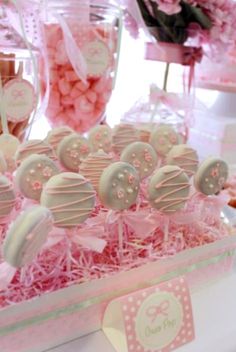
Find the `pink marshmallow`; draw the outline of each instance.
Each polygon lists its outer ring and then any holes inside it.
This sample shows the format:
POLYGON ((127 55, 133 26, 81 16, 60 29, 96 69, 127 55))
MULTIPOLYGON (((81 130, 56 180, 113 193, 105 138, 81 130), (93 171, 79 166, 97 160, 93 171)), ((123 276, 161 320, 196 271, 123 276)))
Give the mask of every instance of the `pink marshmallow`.
POLYGON ((61 104, 64 106, 69 106, 73 105, 73 101, 74 102, 70 95, 66 95, 68 96, 63 96, 61 99, 61 104))
POLYGON ((51 90, 49 98, 49 101, 48 106, 51 107, 55 107, 60 108, 60 96, 59 92, 55 90, 51 90))
POLYGON ((94 104, 95 103, 97 99, 97 95, 96 92, 92 91, 93 90, 88 90, 86 93, 86 97, 89 101, 90 102, 94 104))
POLYGON ((74 71, 72 70, 67 71, 65 73, 65 77, 68 82, 74 82, 78 81, 78 77, 74 71))
POLYGON ((88 82, 86 83, 81 82, 83 81, 78 81, 80 82, 76 83, 76 88, 82 92, 88 91, 86 90, 89 88, 90 84, 88 82))
POLYGON ((56 46, 56 50, 55 61, 58 65, 64 65, 68 63, 69 61, 66 51, 64 42, 63 40, 59 40, 56 46))
POLYGON ((76 86, 76 85, 71 89, 70 94, 71 98, 73 98, 73 99, 78 97, 82 95, 82 92, 77 89, 76 86))
POLYGON ((68 83, 65 78, 63 78, 59 80, 58 85, 59 90, 61 94, 65 96, 70 94, 72 88, 70 84, 69 85, 69 81, 68 83))
POLYGON ((106 85, 104 80, 102 79, 101 79, 97 81, 93 84, 92 89, 94 91, 97 93, 100 93, 106 89, 106 85))
POLYGON ((94 108, 93 104, 90 103, 86 97, 86 96, 83 95, 77 98, 76 97, 74 104, 76 112, 89 113, 93 112, 94 108))
POLYGON ((45 28, 45 35, 48 47, 55 47, 56 43, 60 40, 62 39, 62 32, 60 26, 53 24, 55 25, 46 25, 45 28))

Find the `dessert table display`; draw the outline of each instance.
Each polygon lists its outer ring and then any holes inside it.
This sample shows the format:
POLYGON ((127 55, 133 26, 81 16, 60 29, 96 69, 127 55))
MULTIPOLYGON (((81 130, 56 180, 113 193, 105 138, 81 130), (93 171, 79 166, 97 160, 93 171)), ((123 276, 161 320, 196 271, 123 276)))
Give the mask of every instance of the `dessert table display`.
MULTIPOLYGON (((139 122, 126 116, 112 129, 103 119, 106 104, 110 96, 117 66, 121 36, 122 14, 121 8, 109 3, 80 2, 71 0, 66 2, 49 1, 38 4, 32 14, 38 14, 39 36, 42 46, 40 54, 36 54, 29 36, 27 23, 20 21, 20 30, 13 28, 25 44, 36 69, 36 91, 16 86, 9 94, 2 79, 0 112, 3 129, 0 159, 0 316, 0 352, 39 352, 101 329, 118 352, 146 351, 169 352, 198 339, 192 302, 194 292, 231 273, 234 265, 236 244, 235 217, 228 205, 230 197, 228 188, 229 166, 218 154, 199 160, 198 151, 187 143, 188 120, 180 118, 180 124, 164 118, 153 118, 152 110, 146 109, 139 122), (54 127, 43 138, 19 140, 11 134, 8 93, 19 108, 36 99, 28 114, 38 113, 47 105, 45 113, 54 127), (41 99, 39 95, 39 81, 41 90, 41 99)), ((158 101, 180 103, 180 111, 189 110, 190 105, 182 104, 182 99, 152 86, 155 114, 159 115, 158 101)), ((13 13, 23 18, 24 0, 17 5, 15 1, 3 2, 9 22, 13 13)), ((179 108, 172 116, 178 116, 179 108)), ((23 71, 19 63, 19 74, 23 71)))

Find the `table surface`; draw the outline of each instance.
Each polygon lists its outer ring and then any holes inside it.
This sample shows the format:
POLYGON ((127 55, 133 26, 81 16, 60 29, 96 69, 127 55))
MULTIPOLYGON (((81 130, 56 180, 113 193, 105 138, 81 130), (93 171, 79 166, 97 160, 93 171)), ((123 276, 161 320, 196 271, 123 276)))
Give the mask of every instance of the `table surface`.
MULTIPOLYGON (((196 339, 192 342, 178 349, 177 352, 236 352, 236 273, 233 274, 222 279, 192 294, 192 301, 195 326, 196 339)), ((58 352, 93 352, 97 351, 110 352, 114 352, 114 349, 106 338, 102 331, 99 331, 55 348, 47 351, 58 352)))

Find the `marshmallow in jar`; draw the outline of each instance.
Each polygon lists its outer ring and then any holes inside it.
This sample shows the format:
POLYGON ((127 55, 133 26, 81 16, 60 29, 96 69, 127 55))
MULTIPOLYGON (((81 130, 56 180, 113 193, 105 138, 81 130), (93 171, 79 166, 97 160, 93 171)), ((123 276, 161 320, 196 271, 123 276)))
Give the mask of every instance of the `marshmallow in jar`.
POLYGON ((113 84, 113 79, 115 74, 118 43, 119 20, 119 12, 117 8, 111 5, 94 5, 90 7, 85 3, 76 3, 69 0, 58 5, 55 1, 49 0, 47 6, 44 17, 44 43, 47 63, 42 56, 41 65, 41 72, 42 89, 45 93, 49 89, 49 100, 46 115, 53 127, 63 125, 67 125, 79 132, 85 132, 98 123, 102 119, 112 92, 113 84))

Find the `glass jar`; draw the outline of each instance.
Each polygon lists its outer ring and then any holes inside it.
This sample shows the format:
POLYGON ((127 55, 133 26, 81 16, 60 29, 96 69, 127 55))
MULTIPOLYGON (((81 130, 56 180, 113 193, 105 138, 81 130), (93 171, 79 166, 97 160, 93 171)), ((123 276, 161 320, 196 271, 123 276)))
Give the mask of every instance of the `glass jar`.
POLYGON ((27 1, 21 1, 21 4, 16 6, 10 1, 6 1, 1 5, 0 14, 0 29, 1 33, 0 42, 0 70, 1 92, 2 102, 0 110, 1 119, 0 126, 0 133, 8 133, 13 135, 20 139, 25 138, 29 129, 35 116, 39 99, 38 95, 39 91, 37 72, 37 62, 38 52, 35 44, 38 39, 37 33, 37 16, 35 2, 27 1))
POLYGON ((52 126, 68 125, 78 132, 85 132, 99 122, 104 119, 105 111, 113 90, 117 67, 120 38, 120 11, 116 6, 82 1, 48 1, 42 10, 42 16, 44 35, 44 46, 46 57, 42 57, 40 73, 43 93, 48 96, 48 106, 46 112, 46 116, 52 126))

